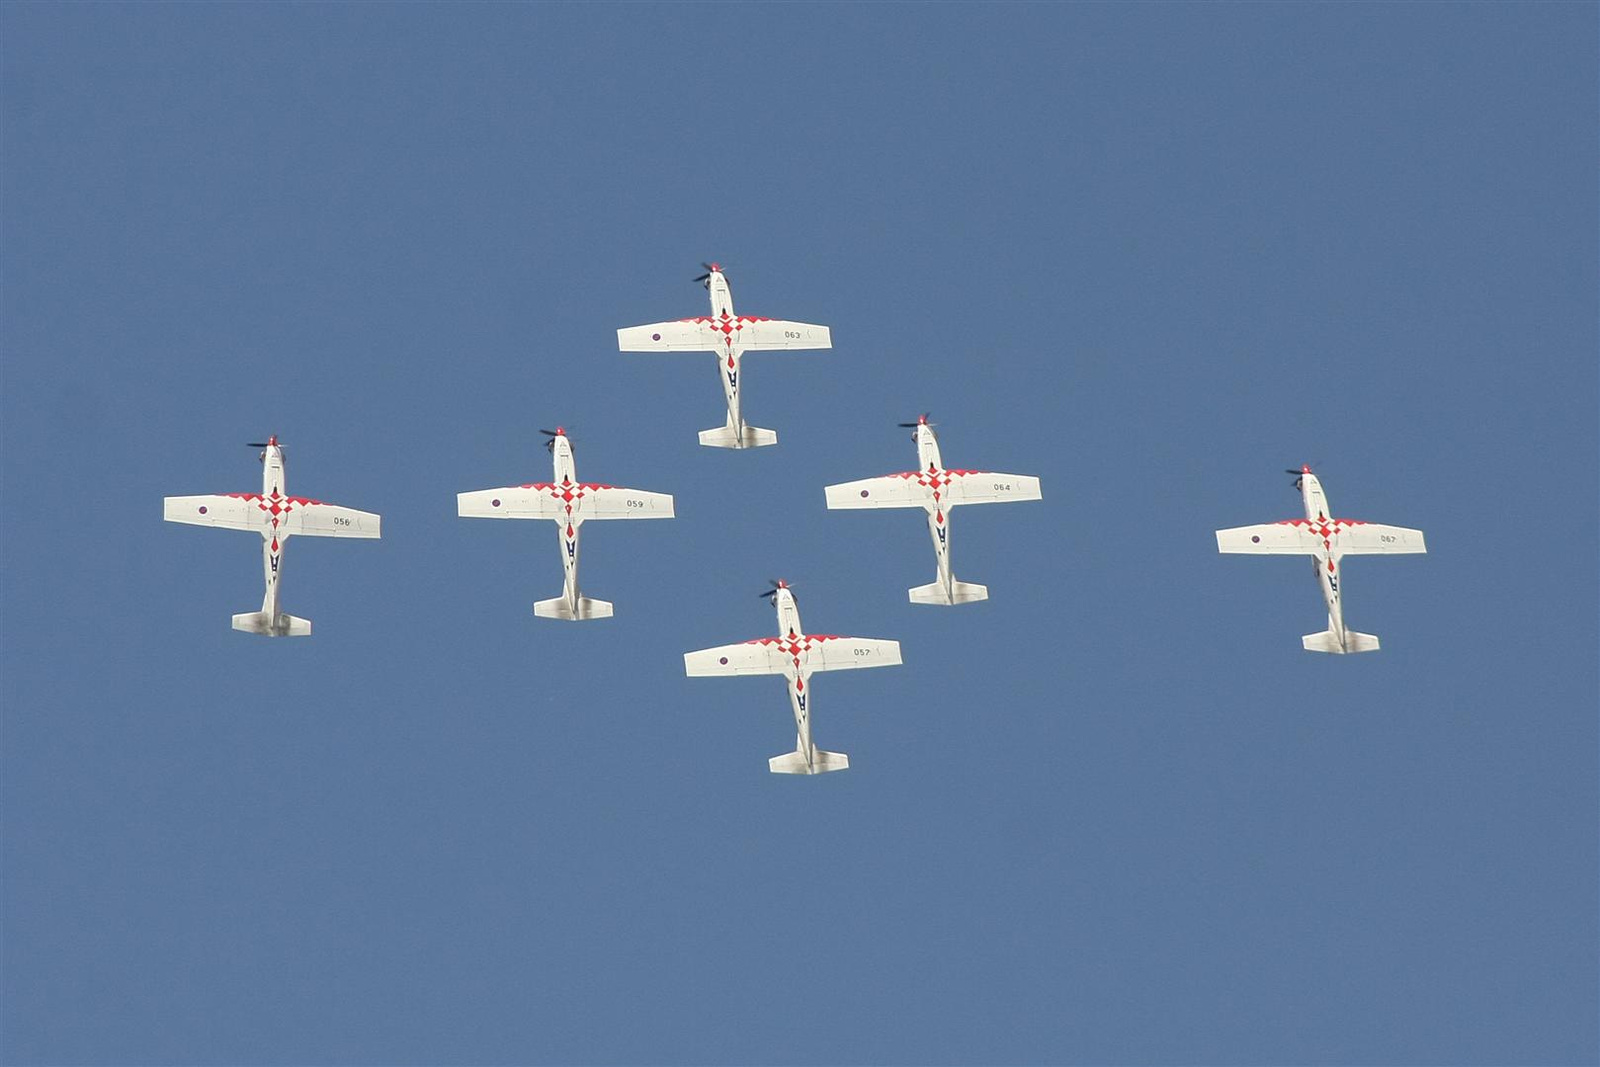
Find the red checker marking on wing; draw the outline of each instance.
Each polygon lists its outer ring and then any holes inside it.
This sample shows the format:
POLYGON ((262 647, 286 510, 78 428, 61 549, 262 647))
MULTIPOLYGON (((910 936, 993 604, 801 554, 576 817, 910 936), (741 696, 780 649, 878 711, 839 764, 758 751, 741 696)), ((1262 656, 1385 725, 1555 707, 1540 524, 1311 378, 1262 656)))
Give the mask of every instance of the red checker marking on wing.
POLYGON ((719 316, 702 316, 680 319, 680 322, 709 325, 713 331, 722 333, 725 346, 731 351, 737 333, 743 330, 745 323, 774 321, 768 317, 750 316, 732 316, 723 311, 719 316))

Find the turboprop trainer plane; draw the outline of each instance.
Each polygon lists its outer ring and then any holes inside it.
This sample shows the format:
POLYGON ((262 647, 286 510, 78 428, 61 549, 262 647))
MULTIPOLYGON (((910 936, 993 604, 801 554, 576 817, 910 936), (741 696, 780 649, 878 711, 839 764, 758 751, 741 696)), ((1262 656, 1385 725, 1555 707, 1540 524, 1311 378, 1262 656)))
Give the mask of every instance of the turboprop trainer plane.
POLYGON ((912 603, 952 605, 988 599, 988 590, 984 585, 958 581, 952 576, 949 540, 950 510, 959 505, 1042 499, 1038 477, 943 468, 935 432, 925 413, 915 423, 900 423, 901 428, 913 428, 918 451, 919 470, 827 486, 825 491, 828 509, 920 507, 926 511, 928 527, 936 553, 937 577, 934 583, 909 589, 909 598, 912 603))
POLYGON ((1343 618, 1340 561, 1345 555, 1426 553, 1423 531, 1354 520, 1328 518, 1330 510, 1320 482, 1308 466, 1289 470, 1303 499, 1306 518, 1216 531, 1219 553, 1309 554, 1328 609, 1328 630, 1302 637, 1305 650, 1344 654, 1379 650, 1379 638, 1347 629, 1343 618))
POLYGON ((748 351, 831 349, 830 328, 823 326, 735 314, 729 285, 719 263, 706 263, 706 273, 694 280, 704 283, 710 298, 710 315, 618 329, 619 350, 656 352, 715 351, 727 407, 727 425, 699 432, 700 444, 713 447, 744 448, 777 444, 777 432, 745 424, 741 412, 740 376, 742 355, 748 351))
POLYGON ((687 676, 784 675, 797 728, 796 751, 769 759, 771 773, 816 774, 848 768, 847 754, 817 749, 812 743, 808 680, 814 672, 900 665, 902 661, 898 641, 804 633, 793 593, 785 581, 775 581, 773 589, 760 595, 771 599, 777 613, 779 635, 687 653, 684 657, 687 676))
POLYGON ((295 535, 366 538, 379 539, 381 520, 379 515, 285 494, 285 457, 275 434, 264 443, 251 443, 249 447, 262 449, 263 480, 261 493, 237 493, 164 498, 164 519, 168 521, 257 532, 262 536, 265 594, 261 611, 232 616, 233 629, 270 636, 309 636, 312 630, 311 621, 280 612, 278 595, 285 541, 295 535))
POLYGON ((463 517, 477 517, 555 520, 560 528, 561 554, 565 575, 563 595, 535 603, 533 613, 542 617, 575 620, 610 617, 613 613, 613 603, 582 596, 578 585, 579 537, 581 524, 590 520, 674 518, 672 495, 577 481, 572 445, 563 426, 553 431, 540 430, 551 439, 545 443, 553 458, 553 482, 535 483, 458 494, 458 514, 463 517))

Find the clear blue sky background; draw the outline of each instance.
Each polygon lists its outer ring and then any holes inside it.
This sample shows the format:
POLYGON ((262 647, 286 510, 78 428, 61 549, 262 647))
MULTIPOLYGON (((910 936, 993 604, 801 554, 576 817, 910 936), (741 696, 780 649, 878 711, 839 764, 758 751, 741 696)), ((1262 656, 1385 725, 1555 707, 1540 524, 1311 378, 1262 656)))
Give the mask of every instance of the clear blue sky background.
POLYGON ((1594 1063, 1597 1051, 1597 10, 1592 4, 1239 6, 6 5, 3 10, 3 1057, 9 1063, 1594 1063), (161 523, 162 495, 255 489, 260 469, 245 442, 273 432, 288 442, 292 490, 384 514, 382 542, 292 542, 283 605, 316 623, 311 640, 265 641, 230 631, 227 616, 260 605, 259 545, 242 535, 161 523), (685 679, 682 651, 767 634, 774 619, 756 595, 773 575, 795 581, 811 629, 900 639, 905 668, 818 678, 817 741, 852 755, 849 773, 804 780, 766 773, 794 732, 777 682, 685 679), (552 527, 458 520, 454 493, 544 476, 538 425, 573 426, 584 477, 677 494, 677 521, 589 527, 584 588, 617 604, 615 619, 571 626, 530 615, 561 583, 552 527), (932 409, 950 465, 1040 474, 1045 501, 955 514, 956 574, 990 586, 988 603, 949 610, 909 606, 905 588, 931 580, 933 556, 914 512, 828 514, 821 487, 913 463, 902 420, 932 409), (1217 556, 1212 530, 1299 514, 1285 466, 1316 462, 1339 514, 1425 529, 1428 556, 1351 562, 1346 611, 1384 650, 1340 659, 1301 651, 1325 612, 1303 561, 1217 556), (740 310, 831 324, 836 348, 747 362, 747 415, 782 438, 757 453, 700 449, 694 433, 723 419, 711 357, 619 355, 616 327, 702 312, 699 260, 727 263, 740 310))

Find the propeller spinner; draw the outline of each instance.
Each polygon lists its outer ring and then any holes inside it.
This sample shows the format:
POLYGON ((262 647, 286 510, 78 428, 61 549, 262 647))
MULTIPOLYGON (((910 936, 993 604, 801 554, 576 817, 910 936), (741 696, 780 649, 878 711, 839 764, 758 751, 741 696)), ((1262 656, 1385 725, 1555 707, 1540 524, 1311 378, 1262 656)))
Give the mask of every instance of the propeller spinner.
POLYGON ((923 412, 915 422, 903 422, 896 424, 901 428, 915 428, 920 426, 929 424, 931 416, 930 412, 923 412))
POLYGON ((694 281, 701 283, 708 288, 710 274, 714 272, 721 272, 722 269, 719 263, 712 263, 702 262, 702 266, 706 273, 695 278, 694 281))

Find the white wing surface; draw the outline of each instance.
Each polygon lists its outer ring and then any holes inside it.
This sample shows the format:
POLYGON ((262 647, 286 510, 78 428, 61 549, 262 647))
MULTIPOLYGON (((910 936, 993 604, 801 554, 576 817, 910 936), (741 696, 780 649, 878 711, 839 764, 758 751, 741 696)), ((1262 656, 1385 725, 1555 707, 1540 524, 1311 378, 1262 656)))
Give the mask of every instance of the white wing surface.
POLYGON ((710 318, 701 318, 657 323, 618 329, 619 351, 649 351, 666 352, 719 350, 725 346, 724 335, 713 330, 710 318))
POLYGON ((1219 553, 1274 554, 1315 554, 1323 548, 1321 536, 1308 528, 1303 521, 1298 523, 1286 521, 1216 531, 1219 553))
POLYGON ((285 534, 373 539, 381 537, 381 519, 379 515, 341 506, 297 498, 290 498, 290 505, 280 517, 280 528, 285 534))
POLYGON ((759 318, 741 318, 746 326, 736 339, 746 351, 831 349, 830 327, 789 321, 759 318))
POLYGON ((718 317, 707 316, 624 328, 617 330, 619 350, 667 352, 690 351, 723 351, 734 346, 746 351, 831 348, 831 333, 829 327, 760 317, 723 315, 718 317))
POLYGON ((1379 524, 1338 520, 1341 525, 1337 544, 1344 554, 1413 554, 1426 552, 1423 531, 1379 524))
POLYGON ((458 493, 458 515, 464 517, 480 517, 553 520, 566 518, 565 502, 551 495, 546 485, 525 485, 458 493))
POLYGON ((946 471, 947 498, 949 506, 1003 502, 1041 500, 1040 482, 1038 477, 986 471, 946 471))
POLYGON ((784 674, 791 664, 791 656, 775 644, 756 641, 715 647, 683 654, 687 676, 724 676, 784 674))
POLYGON ((270 526, 270 514, 259 509, 254 502, 260 498, 255 494, 214 494, 164 498, 164 520, 189 524, 260 532, 270 526))
POLYGON ((595 486, 588 488, 575 512, 583 518, 593 520, 674 518, 674 501, 671 495, 610 486, 595 486))
POLYGON ((931 492, 916 480, 916 476, 914 472, 863 479, 827 486, 825 490, 828 509, 851 509, 919 507, 931 502, 931 492))
POLYGON ((811 672, 870 668, 902 664, 899 641, 841 636, 807 635, 812 642, 806 665, 811 672))

